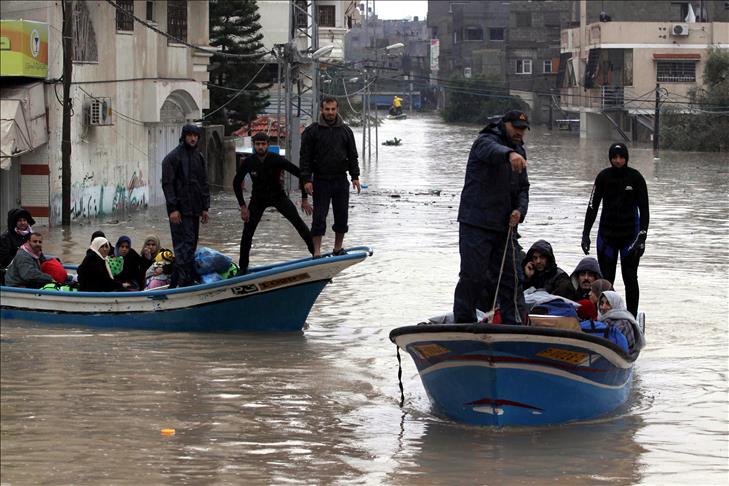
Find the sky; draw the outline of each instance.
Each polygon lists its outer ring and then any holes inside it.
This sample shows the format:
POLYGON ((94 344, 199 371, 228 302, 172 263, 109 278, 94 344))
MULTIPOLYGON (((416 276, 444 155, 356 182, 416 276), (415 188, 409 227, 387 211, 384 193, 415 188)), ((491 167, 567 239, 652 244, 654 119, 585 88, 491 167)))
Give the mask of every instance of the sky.
MULTIPOLYGON (((410 18, 414 16, 418 16, 420 20, 424 19, 427 14, 427 0, 376 0, 374 3, 376 13, 380 19, 401 19, 410 18)), ((368 5, 372 6, 373 1, 370 0, 368 5)), ((364 0, 359 0, 359 3, 364 3, 364 0)))

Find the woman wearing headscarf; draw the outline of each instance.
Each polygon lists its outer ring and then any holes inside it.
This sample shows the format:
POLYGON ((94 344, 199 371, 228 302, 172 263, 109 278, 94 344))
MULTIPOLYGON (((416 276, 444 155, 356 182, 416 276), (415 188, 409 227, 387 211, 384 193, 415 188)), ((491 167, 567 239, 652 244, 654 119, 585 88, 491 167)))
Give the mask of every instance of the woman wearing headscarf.
POLYGON ((613 286, 608 280, 602 279, 597 279, 591 284, 591 288, 587 299, 583 299, 579 301, 580 306, 577 311, 579 317, 584 320, 597 320, 599 298, 604 291, 609 290, 613 290, 613 286))
POLYGON ((121 291, 125 290, 124 286, 120 283, 114 280, 111 270, 107 262, 106 258, 109 254, 111 247, 107 239, 103 237, 97 237, 93 239, 84 259, 77 271, 79 286, 79 291, 100 292, 104 292, 121 291))
POLYGON ((616 292, 611 290, 607 290, 602 292, 599 298, 599 307, 598 320, 619 330, 626 338, 628 345, 628 352, 632 353, 642 348, 644 343, 642 333, 638 324, 631 312, 628 311, 624 299, 616 292))
POLYGON ((115 252, 116 258, 122 260, 122 268, 120 272, 115 275, 114 279, 123 284, 128 288, 134 290, 139 290, 144 288, 144 282, 141 278, 142 272, 141 268, 142 264, 142 260, 140 256, 132 247, 132 243, 130 237, 123 235, 117 241, 115 248, 115 252))
POLYGON ((140 269, 142 280, 144 276, 147 270, 155 261, 155 259, 161 249, 159 236, 152 234, 145 236, 144 245, 140 253, 140 269))

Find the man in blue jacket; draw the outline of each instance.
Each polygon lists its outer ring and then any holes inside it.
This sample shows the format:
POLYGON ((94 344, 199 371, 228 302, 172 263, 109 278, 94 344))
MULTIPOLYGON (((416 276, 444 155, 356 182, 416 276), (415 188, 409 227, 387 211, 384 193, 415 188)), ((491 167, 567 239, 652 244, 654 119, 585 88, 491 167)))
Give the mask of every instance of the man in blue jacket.
POLYGON ((200 221, 204 224, 208 222, 208 212, 210 204, 210 196, 205 161, 197 146, 201 132, 200 128, 190 123, 183 127, 179 145, 166 156, 162 163, 162 188, 165 196, 175 257, 174 266, 170 287, 182 287, 194 284, 196 279, 194 264, 194 256, 198 240, 200 221))
POLYGON ((503 324, 522 324, 525 310, 524 299, 515 263, 518 250, 515 240, 516 226, 524 220, 527 211, 529 183, 526 170, 527 166, 526 154, 523 144, 523 137, 529 126, 527 115, 520 111, 509 111, 498 122, 489 124, 480 133, 470 151, 458 215, 459 227, 459 248, 461 260, 459 278, 454 297, 454 322, 471 323, 476 321, 476 308, 489 312, 497 289, 502 258, 510 234, 503 270, 498 288, 498 301, 503 324))

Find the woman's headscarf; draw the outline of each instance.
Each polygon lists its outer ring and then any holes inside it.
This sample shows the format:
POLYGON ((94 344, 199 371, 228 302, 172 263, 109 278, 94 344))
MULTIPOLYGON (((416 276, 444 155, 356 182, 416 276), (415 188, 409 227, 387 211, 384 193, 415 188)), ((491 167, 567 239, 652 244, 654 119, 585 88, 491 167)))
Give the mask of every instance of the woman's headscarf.
POLYGON ((105 257, 102 256, 99 251, 100 248, 105 245, 110 245, 107 239, 100 236, 93 239, 89 248, 91 250, 99 256, 104 262, 109 275, 113 280, 113 274, 105 257))
POLYGON ((154 242, 155 242, 156 246, 155 254, 151 255, 150 254, 150 259, 153 260, 161 248, 160 238, 156 235, 152 234, 145 236, 144 243, 145 247, 146 245, 150 240, 154 242))
POLYGON ((593 294, 595 294, 598 299, 599 304, 599 299, 602 293, 606 291, 613 291, 613 286, 608 280, 604 279, 596 279, 591 285, 591 290, 593 294))
POLYGON ((624 319, 632 322, 637 326, 638 324, 633 315, 628 311, 624 299, 616 292, 611 290, 607 290, 603 292, 600 298, 601 299, 605 297, 611 306, 611 309, 604 313, 600 312, 598 314, 598 319, 603 322, 606 319, 624 319))
POLYGON ((119 248, 120 250, 120 245, 125 242, 129 245, 131 251, 132 245, 131 238, 125 235, 124 235, 119 237, 117 241, 115 246, 115 250, 114 254, 116 255, 120 255, 119 248))

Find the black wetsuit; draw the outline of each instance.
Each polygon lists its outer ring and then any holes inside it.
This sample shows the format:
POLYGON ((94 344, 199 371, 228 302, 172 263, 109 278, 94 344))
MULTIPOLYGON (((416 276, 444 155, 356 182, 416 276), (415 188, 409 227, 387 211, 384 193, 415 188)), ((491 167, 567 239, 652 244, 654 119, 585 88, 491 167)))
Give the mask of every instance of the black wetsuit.
MULTIPOLYGON (((246 206, 241 187, 246 174, 250 174, 252 182, 252 192, 248 207, 249 211, 249 221, 245 223, 241 239, 239 265, 241 273, 245 273, 248 268, 250 251, 253 237, 258 224, 266 208, 273 206, 294 226, 312 254, 314 250, 312 237, 308 227, 300 217, 295 206, 287 196, 281 183, 282 172, 287 171, 295 176, 300 177, 300 169, 283 157, 269 152, 261 159, 256 153, 244 159, 238 168, 233 183, 233 187, 240 207, 246 206)), ((302 190, 302 199, 306 199, 307 195, 302 190)))
POLYGON ((627 309, 636 316, 639 300, 639 289, 637 271, 642 251, 636 251, 636 241, 641 233, 644 240, 649 224, 649 203, 646 183, 641 173, 627 165, 621 168, 609 167, 600 172, 595 181, 585 218, 583 234, 589 234, 597 215, 598 209, 602 201, 603 206, 598 230, 597 245, 598 260, 603 277, 614 284, 618 255, 620 255, 622 277, 625 286, 627 309))

